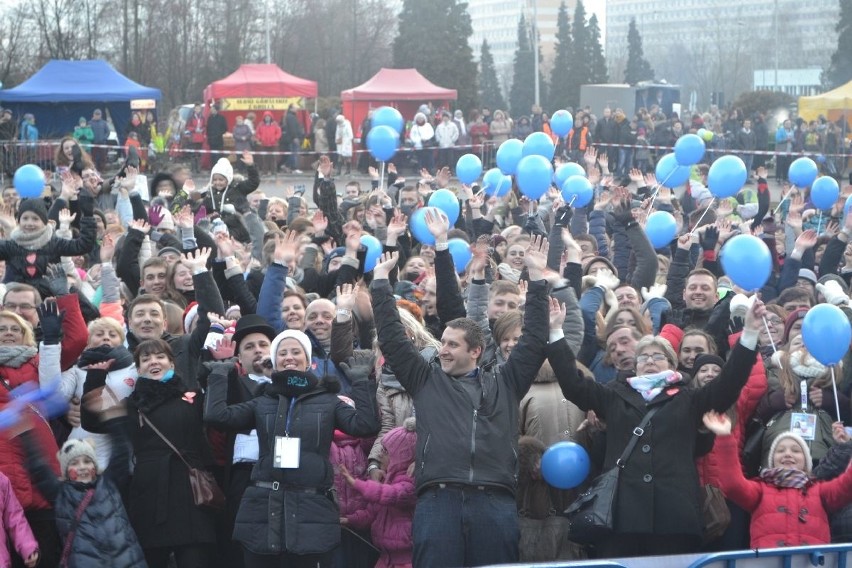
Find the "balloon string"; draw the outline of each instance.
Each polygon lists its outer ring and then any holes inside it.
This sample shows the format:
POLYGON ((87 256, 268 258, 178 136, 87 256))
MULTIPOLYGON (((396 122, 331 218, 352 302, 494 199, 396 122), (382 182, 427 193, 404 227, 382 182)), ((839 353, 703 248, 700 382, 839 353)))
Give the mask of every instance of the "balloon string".
POLYGON ((773 353, 777 353, 777 348, 769 328, 768 322, 766 317, 765 314, 762 318, 768 338, 769 338, 773 351, 773 353))
POLYGON ((697 230, 700 225, 701 222, 706 214, 713 205, 715 201, 715 196, 711 201, 707 208, 704 211, 695 224, 693 229, 690 233, 690 235, 694 234, 697 230))
POLYGON ((821 230, 822 212, 820 209, 819 214, 817 231, 817 235, 819 235, 821 230))
POLYGON ((836 364, 831 366, 832 383, 834 399, 836 410, 836 414, 838 422, 841 420, 838 397, 836 382, 835 372, 835 368, 836 364))
POLYGON ((777 214, 777 213, 783 203, 796 188, 795 186, 791 186, 791 188, 782 198, 778 205, 775 209, 772 215, 777 214))
POLYGON ((673 168, 669 173, 667 177, 661 182, 657 182, 655 185, 653 194, 648 209, 649 213, 653 209, 653 205, 661 187, 663 187, 669 179, 675 172, 677 168, 673 168))
POLYGON ((383 160, 380 164, 380 180, 379 189, 384 191, 385 164, 383 160))
POLYGON ((574 194, 571 199, 569 203, 568 204, 569 207, 573 206, 573 204, 577 197, 577 194, 574 194))

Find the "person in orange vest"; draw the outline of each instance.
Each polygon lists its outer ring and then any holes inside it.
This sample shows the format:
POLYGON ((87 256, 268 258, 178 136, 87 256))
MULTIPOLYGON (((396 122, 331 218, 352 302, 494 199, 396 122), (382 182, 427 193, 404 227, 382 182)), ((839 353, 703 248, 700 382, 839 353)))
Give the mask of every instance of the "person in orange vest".
POLYGON ((591 133, 589 127, 589 122, 590 118, 587 114, 578 112, 579 116, 575 119, 574 126, 568 135, 568 141, 567 146, 569 149, 569 155, 573 161, 582 162, 582 157, 588 146, 592 144, 591 133))

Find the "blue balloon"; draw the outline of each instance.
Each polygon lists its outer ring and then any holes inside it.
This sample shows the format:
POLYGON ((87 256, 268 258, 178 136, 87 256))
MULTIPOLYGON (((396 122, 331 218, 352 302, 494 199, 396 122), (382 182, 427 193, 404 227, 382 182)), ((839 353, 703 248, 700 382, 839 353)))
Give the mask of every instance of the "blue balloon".
POLYGON ((425 221, 425 217, 427 210, 437 211, 437 208, 431 207, 423 207, 416 210, 409 218, 409 228, 412 235, 416 240, 423 244, 431 245, 435 245, 435 238, 429 231, 425 221))
POLYGON ((383 248, 381 242, 375 237, 371 235, 362 235, 360 239, 361 244, 365 246, 367 250, 364 265, 364 272, 369 272, 373 270, 382 253, 383 248))
POLYGON ((443 211, 447 215, 451 227, 456 223, 460 213, 460 205, 457 197, 450 189, 439 189, 432 194, 428 202, 428 206, 437 208, 443 211))
POLYGON ((449 251, 453 259, 454 265, 457 273, 460 274, 464 272, 472 257, 472 253, 470 249, 470 244, 462 238, 455 238, 453 239, 449 239, 448 243, 449 251))
POLYGON ((548 484, 559 489, 570 489, 576 487, 582 483, 588 475, 590 467, 589 456, 583 447, 573 442, 558 442, 546 450, 541 459, 541 469, 542 475, 548 484))
POLYGON ((590 181, 585 176, 573 175, 567 179, 561 188, 563 199, 566 203, 573 207, 583 207, 589 203, 593 198, 594 190, 590 181))
POLYGON ((564 137, 570 132, 573 127, 573 118, 570 112, 563 109, 555 112, 550 119, 550 125, 553 133, 560 137, 564 137))
POLYGON ((847 317, 839 307, 829 304, 822 303, 808 310, 802 324, 802 338, 809 353, 823 365, 835 365, 841 361, 850 348, 850 340, 852 340, 852 328, 847 317))
POLYGON ((486 195, 491 196, 502 197, 508 193, 512 187, 512 182, 511 177, 503 174, 499 168, 492 168, 487 171, 483 178, 483 188, 486 195))
POLYGON ((474 183, 478 179, 482 172, 483 167, 480 158, 473 154, 465 154, 458 159, 456 166, 456 176, 461 183, 469 185, 474 183))
POLYGON ((37 166, 33 164, 26 164, 18 168, 15 173, 13 179, 13 183, 21 198, 33 198, 41 196, 46 184, 44 172, 37 166))
POLYGON ((672 152, 663 156, 656 164, 655 173, 657 181, 660 185, 670 188, 675 188, 687 182, 690 176, 691 170, 690 166, 685 166, 679 165, 675 156, 672 152))
POLYGON ((553 176, 553 180, 556 185, 561 188, 568 179, 569 178, 576 175, 586 177, 586 171, 580 164, 573 162, 565 163, 556 168, 553 176))
POLYGON ((826 158, 825 155, 821 154, 817 154, 819 155, 816 155, 815 159, 817 163, 823 164, 826 162, 826 158))
POLYGON ((518 164, 516 177, 518 185, 522 193, 530 199, 537 200, 541 198, 547 191, 551 185, 553 171, 551 163, 547 158, 539 155, 524 156, 518 164))
POLYGON ((677 226, 675 218, 668 211, 657 211, 649 214, 645 227, 645 232, 654 249, 659 249, 669 245, 676 236, 677 232, 677 226))
POLYGON ((726 275, 738 286, 748 291, 756 291, 763 287, 768 280, 772 270, 772 263, 771 254, 766 244, 760 238, 750 235, 739 235, 728 240, 721 250, 721 263, 726 275))
POLYGON ((522 156, 537 155, 542 156, 552 161, 555 151, 555 146, 550 136, 543 132, 535 132, 527 136, 523 143, 522 152, 522 156))
POLYGON ((389 126, 383 125, 371 128, 367 136, 367 147, 373 157, 379 161, 388 161, 393 157, 397 150, 399 142, 399 133, 389 126))
POLYGON ((523 144, 520 140, 514 139, 503 141, 496 152, 496 163, 500 170, 505 174, 511 175, 515 174, 519 163, 523 155, 523 144))
POLYGON ((699 163, 705 152, 705 143, 697 134, 685 134, 679 138, 675 144, 674 151, 675 156, 678 163, 683 166, 689 166, 699 163))
POLYGON ((383 106, 373 111, 371 119, 371 128, 379 126, 388 126, 398 133, 402 133, 404 126, 404 120, 400 112, 395 108, 387 106, 383 106))
POLYGON ((815 180, 812 185, 810 195, 812 201, 817 208, 821 210, 827 210, 833 207, 839 197, 840 193, 838 182, 833 178, 829 176, 822 176, 815 180))
POLYGON ((814 181, 818 174, 818 168, 816 164, 812 159, 805 157, 801 157, 791 163, 788 170, 788 180, 794 185, 802 188, 810 186, 814 181))
POLYGON ((709 170, 708 177, 708 184, 711 194, 720 199, 731 197, 737 194, 746 182, 748 175, 748 171, 742 159, 737 156, 730 155, 726 155, 714 161, 709 170))

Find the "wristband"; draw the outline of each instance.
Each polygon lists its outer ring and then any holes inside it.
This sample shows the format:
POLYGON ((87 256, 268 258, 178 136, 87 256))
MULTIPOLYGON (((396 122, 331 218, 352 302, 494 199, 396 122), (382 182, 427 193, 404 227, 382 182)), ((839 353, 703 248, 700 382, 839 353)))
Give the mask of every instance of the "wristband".
POLYGON ((444 241, 440 242, 436 241, 436 243, 434 247, 436 251, 441 251, 448 250, 449 244, 448 246, 448 241, 444 241))
POLYGON ((338 316, 339 315, 345 316, 347 317, 351 317, 351 313, 352 313, 350 309, 341 308, 337 308, 336 312, 338 316))
POLYGON ((374 470, 379 469, 379 467, 377 464, 373 463, 372 463, 368 466, 367 471, 368 473, 373 471, 374 470))

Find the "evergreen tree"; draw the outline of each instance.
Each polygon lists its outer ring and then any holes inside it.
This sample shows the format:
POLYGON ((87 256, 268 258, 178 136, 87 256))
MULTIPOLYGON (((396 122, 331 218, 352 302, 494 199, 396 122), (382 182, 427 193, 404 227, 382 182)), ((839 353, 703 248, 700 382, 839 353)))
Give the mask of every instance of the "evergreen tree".
POLYGON ((506 111, 506 104, 497 75, 495 66, 488 42, 484 39, 481 47, 479 75, 480 79, 479 84, 479 96, 482 107, 487 107, 492 111, 499 109, 506 111))
POLYGON ((601 42, 601 32, 597 17, 594 13, 590 18, 587 28, 588 42, 588 60, 590 64, 590 82, 595 84, 608 82, 608 74, 606 62, 603 52, 603 48, 601 42))
POLYGON ((580 89, 581 85, 590 83, 592 78, 591 63, 588 56, 590 40, 588 34, 585 9, 582 0, 578 0, 573 17, 572 36, 572 59, 569 88, 566 93, 567 104, 576 108, 580 103, 580 89))
POLYGON ((535 98, 534 73, 534 55, 530 43, 529 30, 523 13, 519 20, 517 37, 518 43, 513 62, 513 79, 509 97, 509 103, 512 117, 516 117, 529 114, 535 98))
POLYGON ((477 67, 468 39, 472 33, 472 26, 466 3, 455 0, 405 0, 399 17, 398 34, 393 42, 394 68, 415 68, 429 80, 443 87, 456 89, 458 93, 457 106, 466 111, 477 106, 478 99, 477 78, 477 67))
POLYGON ((641 36, 636 25, 635 18, 631 18, 629 25, 628 36, 628 57, 624 79, 627 84, 634 85, 641 81, 650 80, 654 80, 654 72, 649 63, 644 57, 641 36))
POLYGON ((832 55, 830 65, 826 71, 825 76, 831 88, 836 88, 852 80, 852 0, 839 0, 840 8, 840 17, 836 27, 838 34, 838 47, 836 52, 832 55))
POLYGON ((573 42, 571 36, 571 28, 567 8, 564 1, 560 3, 557 19, 557 26, 555 50, 555 54, 548 91, 550 95, 547 99, 546 108, 550 114, 567 106, 566 95, 570 88, 572 65, 573 42))

